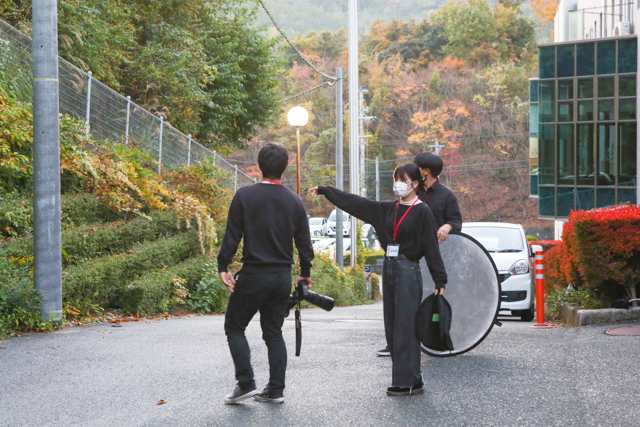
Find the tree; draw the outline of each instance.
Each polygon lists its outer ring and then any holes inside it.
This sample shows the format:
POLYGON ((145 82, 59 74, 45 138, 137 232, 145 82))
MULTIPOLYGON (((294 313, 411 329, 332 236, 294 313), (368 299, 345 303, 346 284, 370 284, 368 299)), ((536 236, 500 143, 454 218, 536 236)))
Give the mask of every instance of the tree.
POLYGON ((555 16, 558 6, 558 0, 531 0, 530 5, 533 10, 539 17, 538 22, 541 26, 543 28, 550 23, 554 22, 555 16))

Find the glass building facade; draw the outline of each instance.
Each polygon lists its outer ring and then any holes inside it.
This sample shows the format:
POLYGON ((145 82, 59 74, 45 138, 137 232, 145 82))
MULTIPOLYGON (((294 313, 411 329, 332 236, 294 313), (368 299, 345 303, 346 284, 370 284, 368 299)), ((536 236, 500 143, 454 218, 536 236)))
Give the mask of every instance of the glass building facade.
POLYGON ((530 80, 530 194, 539 198, 539 217, 566 218, 572 210, 586 210, 614 205, 621 202, 637 203, 637 126, 636 119, 637 51, 637 37, 633 36, 543 45, 539 47, 539 78, 530 80))

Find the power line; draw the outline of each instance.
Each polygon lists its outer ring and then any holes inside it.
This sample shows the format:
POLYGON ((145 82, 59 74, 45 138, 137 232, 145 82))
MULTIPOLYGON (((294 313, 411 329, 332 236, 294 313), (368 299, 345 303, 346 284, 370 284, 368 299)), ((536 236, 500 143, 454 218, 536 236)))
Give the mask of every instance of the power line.
POLYGON ((334 81, 338 80, 338 77, 327 74, 323 72, 317 68, 305 57, 302 54, 293 44, 287 37, 276 22, 267 8, 263 1, 264 0, 259 0, 259 2, 278 31, 289 45, 291 46, 298 55, 301 58, 315 71, 326 78, 330 79, 334 81))
POLYGON ((325 81, 325 82, 312 88, 302 92, 296 95, 288 97, 280 101, 284 103, 285 102, 295 98, 299 97, 308 93, 315 90, 328 85, 331 86, 335 84, 336 83, 335 81, 331 82, 325 81))

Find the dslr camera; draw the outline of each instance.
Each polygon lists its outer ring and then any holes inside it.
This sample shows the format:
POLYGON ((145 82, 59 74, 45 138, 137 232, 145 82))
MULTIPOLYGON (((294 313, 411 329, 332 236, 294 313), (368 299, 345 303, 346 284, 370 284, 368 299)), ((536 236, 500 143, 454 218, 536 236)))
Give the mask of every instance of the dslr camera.
POLYGON ((302 279, 298 284, 293 293, 291 294, 285 317, 288 317, 290 309, 301 303, 302 301, 306 301, 326 311, 331 311, 334 307, 335 302, 333 298, 321 295, 308 290, 308 282, 302 279))

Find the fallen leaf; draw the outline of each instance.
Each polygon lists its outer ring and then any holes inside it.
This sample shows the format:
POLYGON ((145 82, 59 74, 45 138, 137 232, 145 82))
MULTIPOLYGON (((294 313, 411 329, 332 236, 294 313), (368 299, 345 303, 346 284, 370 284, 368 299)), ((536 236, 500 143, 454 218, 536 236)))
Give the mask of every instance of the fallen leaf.
POLYGON ((112 327, 121 327, 123 326, 119 323, 115 324, 113 324, 112 327))
POLYGON ((57 351, 57 347, 49 346, 46 348, 56 349, 57 351))
POLYGON ((161 319, 159 318, 157 319, 155 320, 157 321, 161 321, 161 319))
POLYGON ((0 347, 0 349, 7 349, 7 347, 0 347))
POLYGON ((128 322, 131 320, 127 319, 122 319, 122 322, 128 322))
POLYGON ((157 405, 161 405, 166 403, 167 402, 162 399, 158 401, 157 404, 157 405))
POLYGON ((16 372, 16 374, 26 374, 29 372, 16 372))

